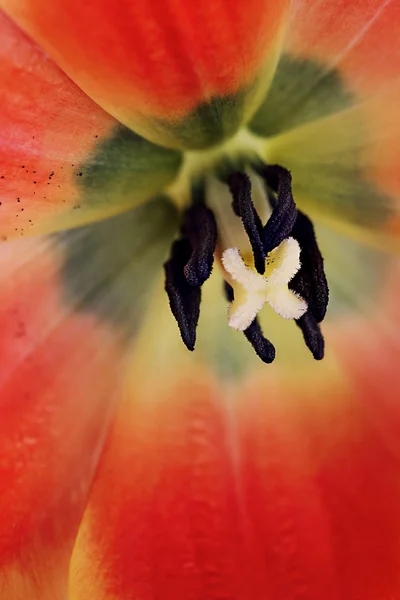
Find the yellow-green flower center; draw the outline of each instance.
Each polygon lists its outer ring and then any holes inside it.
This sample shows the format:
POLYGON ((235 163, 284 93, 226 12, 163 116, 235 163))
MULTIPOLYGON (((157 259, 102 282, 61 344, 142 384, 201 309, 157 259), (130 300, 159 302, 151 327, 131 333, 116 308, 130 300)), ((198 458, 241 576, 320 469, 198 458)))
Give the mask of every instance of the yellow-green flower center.
POLYGON ((274 346, 263 336, 256 316, 266 303, 285 319, 293 319, 302 329, 306 343, 315 357, 319 360, 323 355, 323 339, 318 324, 324 317, 328 298, 328 290, 323 268, 323 260, 316 243, 312 225, 306 217, 297 211, 293 198, 290 172, 277 165, 268 165, 265 161, 265 142, 243 129, 230 142, 207 151, 186 153, 179 175, 166 191, 184 213, 181 236, 173 245, 170 258, 165 265, 166 287, 172 311, 178 323, 183 341, 191 351, 195 346, 197 325, 200 313, 201 287, 211 274, 215 255, 219 260, 227 288, 229 301, 228 322, 231 327, 244 333, 264 362, 271 362, 275 356, 274 346))

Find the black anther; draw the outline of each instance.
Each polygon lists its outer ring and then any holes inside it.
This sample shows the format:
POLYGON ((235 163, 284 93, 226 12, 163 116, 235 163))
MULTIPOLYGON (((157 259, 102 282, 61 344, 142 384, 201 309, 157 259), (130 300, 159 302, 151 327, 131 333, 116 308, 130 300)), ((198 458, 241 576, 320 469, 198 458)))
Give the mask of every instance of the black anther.
POLYGON ((325 346, 324 339, 317 321, 311 313, 307 311, 300 319, 296 320, 296 323, 302 331, 305 343, 313 355, 314 359, 321 360, 324 356, 324 350, 325 346))
MULTIPOLYGON (((263 362, 268 364, 274 361, 276 354, 275 348, 271 342, 264 337, 261 327, 256 317, 249 327, 243 332, 246 338, 252 346, 255 352, 263 362)), ((231 303, 234 299, 234 291, 230 284, 225 281, 224 284, 224 290, 226 298, 231 303)))
POLYGON ((192 205, 185 213, 182 229, 182 235, 189 241, 191 249, 191 254, 189 259, 184 267, 184 274, 188 283, 192 286, 200 286, 210 277, 212 270, 217 239, 217 228, 214 216, 211 210, 207 208, 204 204, 198 203, 192 205))
POLYGON ((292 192, 292 180, 290 172, 286 169, 277 165, 271 166, 264 166, 261 172, 266 181, 273 190, 277 192, 277 199, 271 215, 266 224, 263 230, 263 242, 265 255, 276 247, 291 234, 294 225, 297 217, 297 211, 292 192))
POLYGON ((228 176, 228 184, 233 198, 232 207, 236 215, 240 217, 251 245, 254 257, 254 264, 257 271, 262 275, 265 271, 265 256, 262 238, 263 230, 262 224, 253 204, 251 196, 251 183, 249 178, 245 173, 235 172, 228 176))
POLYGON ((250 343, 256 353, 263 362, 268 364, 273 362, 275 358, 276 354, 275 348, 271 342, 264 337, 262 330, 257 318, 256 317, 249 327, 243 332, 246 338, 250 343))
POLYGON ((191 256, 192 251, 188 240, 182 239, 173 243, 169 260, 164 264, 164 268, 166 277, 165 284, 165 289, 168 295, 171 310, 178 324, 182 339, 188 349, 192 351, 194 350, 196 338, 196 330, 199 318, 200 310, 201 288, 190 285, 186 279, 184 272, 184 267, 188 262, 191 256))
POLYGON ((318 323, 324 319, 326 313, 329 297, 329 290, 324 268, 324 263, 323 258, 318 246, 313 225, 310 219, 300 211, 291 234, 299 243, 301 250, 300 258, 301 264, 301 268, 289 284, 290 289, 297 293, 307 301, 309 309, 318 323))

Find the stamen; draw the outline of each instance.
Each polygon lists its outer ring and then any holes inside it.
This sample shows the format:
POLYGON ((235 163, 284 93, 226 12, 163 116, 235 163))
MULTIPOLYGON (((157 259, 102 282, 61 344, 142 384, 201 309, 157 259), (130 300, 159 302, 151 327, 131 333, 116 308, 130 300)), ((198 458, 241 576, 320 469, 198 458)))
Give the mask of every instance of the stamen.
POLYGON ((236 215, 240 217, 249 240, 253 251, 255 268, 262 275, 265 269, 265 255, 262 238, 263 232, 263 227, 260 219, 254 207, 251 196, 251 183, 249 178, 245 173, 235 172, 228 177, 228 184, 233 198, 232 207, 236 215))
POLYGON ((173 243, 171 250, 171 257, 164 265, 166 278, 165 285, 165 289, 168 295, 171 310, 178 324, 182 339, 188 349, 192 351, 194 350, 196 338, 196 330, 199 318, 200 310, 201 288, 189 284, 184 274, 184 268, 190 259, 192 252, 189 241, 182 239, 173 243))
POLYGON ((244 332, 245 337, 251 344, 254 350, 261 360, 265 363, 269 364, 273 362, 276 356, 276 352, 275 348, 272 343, 263 336, 262 329, 256 317, 255 319, 251 324, 244 332))
POLYGON ((311 221, 305 214, 298 212, 297 220, 292 231, 292 236, 299 242, 301 250, 300 259, 301 263, 301 267, 299 271, 290 283, 289 287, 294 291, 299 294, 308 302, 309 310, 315 318, 316 322, 319 323, 324 319, 326 313, 329 297, 329 290, 327 281, 324 270, 324 263, 323 258, 318 246, 313 225, 311 221))
POLYGON ((258 170, 276 193, 277 191, 277 199, 271 216, 263 229, 263 236, 264 252, 266 254, 281 244, 282 241, 290 235, 297 218, 297 211, 292 192, 292 180, 290 172, 286 169, 278 165, 268 166, 264 165, 261 169, 259 166, 258 170))
MULTIPOLYGON (((243 332, 246 338, 250 343, 256 353, 263 362, 269 364, 274 361, 276 354, 275 348, 271 342, 264 337, 261 327, 256 317, 247 329, 243 332)), ((234 302, 234 290, 226 281, 224 282, 225 296, 229 302, 234 302)))
POLYGON ((324 350, 325 346, 324 339, 319 326, 315 318, 310 312, 306 312, 300 319, 296 320, 296 323, 302 331, 305 343, 313 355, 315 360, 321 360, 324 356, 324 350))
MULTIPOLYGON (((308 305, 308 311, 295 322, 302 331, 305 342, 316 360, 321 360, 324 355, 324 339, 318 324, 324 319, 329 299, 329 289, 324 270, 323 258, 317 243, 313 225, 310 219, 301 212, 296 210, 292 193, 290 172, 278 165, 270 166, 257 164, 253 167, 264 178, 269 188, 278 193, 275 203, 269 194, 269 198, 273 206, 273 212, 264 230, 264 244, 268 241, 271 245, 280 240, 285 231, 298 241, 301 249, 300 258, 301 267, 289 284, 289 288, 306 301, 308 305)), ((268 245, 263 247, 267 251, 268 245)))
POLYGON ((191 254, 189 259, 184 268, 184 274, 188 283, 193 286, 200 286, 210 277, 212 270, 217 239, 217 227, 213 213, 203 204, 199 203, 193 205, 186 211, 182 228, 182 233, 184 237, 188 239, 191 249, 191 254))

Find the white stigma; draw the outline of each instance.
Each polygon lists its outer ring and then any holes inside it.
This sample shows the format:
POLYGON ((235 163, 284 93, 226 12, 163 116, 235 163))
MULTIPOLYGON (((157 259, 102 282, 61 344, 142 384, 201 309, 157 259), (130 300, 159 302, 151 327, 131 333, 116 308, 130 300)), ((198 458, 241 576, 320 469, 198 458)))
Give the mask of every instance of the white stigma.
POLYGON ((250 266, 244 261, 237 247, 226 249, 222 255, 222 263, 226 272, 231 276, 235 297, 229 308, 229 325, 236 330, 243 331, 249 327, 266 302, 281 316, 286 319, 298 319, 306 312, 308 305, 302 298, 288 288, 288 284, 293 278, 300 268, 300 246, 295 238, 289 237, 267 255, 265 265, 265 272, 262 276, 255 269, 252 261, 250 266))

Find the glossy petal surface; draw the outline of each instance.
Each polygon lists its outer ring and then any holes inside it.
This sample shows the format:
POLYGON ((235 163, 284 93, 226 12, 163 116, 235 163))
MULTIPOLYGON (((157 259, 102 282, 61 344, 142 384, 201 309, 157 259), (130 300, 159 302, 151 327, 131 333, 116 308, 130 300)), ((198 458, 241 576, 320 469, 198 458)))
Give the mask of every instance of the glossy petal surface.
POLYGON ((200 0, 194 3, 181 0, 124 0, 116 3, 111 0, 83 4, 77 1, 65 0, 50 3, 39 0, 2 0, 1 4, 16 21, 39 42, 74 81, 96 101, 124 124, 154 140, 171 145, 200 147, 214 139, 213 127, 219 129, 222 120, 226 122, 219 136, 225 136, 224 128, 232 125, 232 119, 236 129, 258 104, 268 84, 268 76, 259 77, 261 69, 273 70, 283 22, 288 4, 288 0, 249 0, 243 12, 240 0, 200 0))
POLYGON ((85 95, 67 76, 2 13, 0 13, 0 74, 2 82, 0 97, 0 237, 7 239, 57 230, 104 218, 147 200, 173 179, 180 163, 180 157, 177 153, 157 147, 134 134, 114 120, 85 95))

